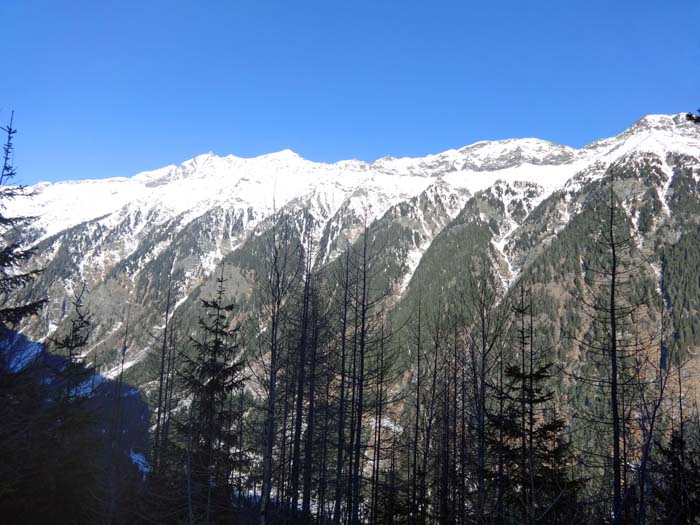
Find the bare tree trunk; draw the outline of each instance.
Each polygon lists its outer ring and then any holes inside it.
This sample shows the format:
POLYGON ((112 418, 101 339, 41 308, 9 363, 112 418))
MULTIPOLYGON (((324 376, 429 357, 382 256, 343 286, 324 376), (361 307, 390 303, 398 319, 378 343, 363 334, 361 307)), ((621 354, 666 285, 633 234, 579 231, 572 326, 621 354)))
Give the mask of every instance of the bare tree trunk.
POLYGON ((614 212, 615 208, 613 183, 615 178, 611 169, 610 188, 609 245, 611 250, 610 259, 611 266, 610 279, 609 313, 610 317, 610 354, 611 376, 611 410, 613 433, 613 523, 618 524, 621 518, 622 488, 620 446, 620 422, 618 392, 617 320, 616 300, 617 272, 617 247, 614 234, 614 212))
MULTIPOLYGON (((527 436, 528 437, 526 421, 528 410, 526 401, 528 393, 526 380, 521 379, 520 384, 520 399, 521 451, 520 465, 522 489, 522 512, 521 519, 523 524, 531 524, 529 480, 526 480, 526 475, 530 475, 529 464, 529 452, 527 436)), ((518 331, 518 340, 520 355, 521 373, 525 375, 526 365, 526 350, 527 346, 525 320, 526 309, 525 304, 524 289, 521 284, 520 288, 519 304, 513 308, 520 321, 520 325, 518 331)))
POLYGON ((375 432, 371 495, 372 495, 370 504, 371 514, 371 523, 376 524, 377 520, 379 488, 379 479, 382 443, 382 421, 385 373, 384 366, 384 332, 382 328, 382 337, 379 354, 377 357, 378 374, 377 385, 377 397, 375 409, 375 419, 374 426, 375 432))
POLYGON ((298 510, 300 465, 301 459, 301 439, 303 416, 303 409, 305 382, 306 362, 307 332, 309 323, 310 279, 307 261, 307 274, 304 286, 302 312, 302 318, 300 327, 301 335, 298 349, 297 376, 297 389, 295 405, 295 414, 293 440, 291 483, 291 495, 292 513, 296 514, 298 510))
MULTIPOLYGON (((646 485, 648 472, 647 468, 653 442, 654 432, 659 410, 663 402, 667 383, 671 375, 671 363, 669 358, 664 365, 662 361, 658 365, 655 384, 658 389, 651 401, 651 409, 645 391, 644 363, 639 363, 639 353, 637 353, 637 380, 640 390, 641 410, 643 411, 642 418, 647 421, 647 425, 642 427, 643 435, 643 443, 638 474, 639 495, 638 514, 638 524, 642 525, 646 524, 646 485)), ((665 351, 664 322, 664 301, 662 296, 660 340, 660 354, 663 355, 665 351)), ((682 395, 682 386, 680 373, 682 368, 679 357, 678 367, 679 399, 682 395)), ((680 414, 681 435, 682 439, 682 407, 680 414)), ((682 476, 685 469, 683 468, 680 472, 682 476)), ((682 464, 685 464, 682 458, 682 464)))
POLYGON ((244 463, 244 456, 245 452, 243 430, 244 408, 244 392, 242 388, 239 394, 239 412, 237 433, 238 449, 239 450, 238 457, 238 474, 237 478, 238 504, 238 508, 241 509, 244 501, 243 490, 242 467, 244 463))
POLYGON ((527 452, 530 492, 528 511, 529 515, 529 522, 533 524, 536 520, 537 498, 534 470, 535 470, 534 453, 535 422, 534 415, 535 400, 534 383, 535 358, 534 335, 534 310, 532 300, 532 292, 529 288, 528 295, 528 313, 529 321, 528 325, 529 335, 529 369, 528 374, 529 378, 528 391, 528 432, 529 440, 527 452))
POLYGON ((288 422, 288 416, 290 412, 290 402, 289 400, 290 394, 294 389, 294 379, 290 379, 289 374, 284 375, 283 391, 284 395, 282 405, 282 426, 280 434, 281 441, 280 450, 280 471, 278 483, 278 499, 281 499, 285 505, 289 505, 288 478, 288 422))
POLYGON ((348 472, 346 484, 346 510, 345 508, 348 522, 352 518, 353 498, 353 478, 355 430, 357 411, 357 405, 358 377, 357 373, 358 365, 358 350, 359 348, 358 337, 360 330, 359 302, 357 299, 359 296, 359 280, 355 281, 355 291, 353 301, 353 313, 354 321, 353 332, 352 355, 351 390, 351 398, 350 405, 351 409, 350 418, 349 441, 347 450, 348 456, 348 472))
POLYGON ((347 332, 348 314, 350 283, 349 280, 350 273, 349 272, 350 257, 349 250, 346 250, 345 259, 345 273, 343 285, 343 298, 340 342, 341 340, 341 352, 340 375, 338 415, 337 436, 337 450, 335 484, 335 495, 334 502, 333 521, 336 525, 340 523, 341 511, 343 470, 345 446, 345 424, 346 366, 347 332))
POLYGON ((157 413, 155 434, 154 459, 154 467, 156 472, 160 470, 161 442, 161 429, 163 421, 163 408, 164 380, 168 338, 168 324, 171 304, 172 276, 172 267, 169 274, 165 316, 165 320, 163 336, 163 341, 160 359, 159 386, 159 391, 157 403, 157 413))
POLYGON ((361 273, 360 319, 359 348, 359 373, 357 379, 357 402, 354 445, 354 455, 352 491, 353 496, 351 520, 352 524, 359 523, 359 505, 361 485, 361 466, 362 422, 364 405, 365 359, 367 331, 368 297, 367 281, 368 275, 368 256, 367 252, 368 244, 368 228, 365 226, 361 273))
POLYGON ((449 446, 450 422, 450 410, 449 405, 450 401, 449 390, 449 375, 448 368, 446 365, 443 370, 443 383, 442 418, 443 422, 442 427, 442 432, 440 462, 440 474, 439 479, 440 485, 439 490, 440 494, 439 499, 439 521, 444 524, 448 523, 449 509, 448 510, 449 492, 449 476, 450 450, 449 446))
POLYGON ((484 523, 487 519, 486 511, 487 483, 487 392, 490 387, 490 376, 493 365, 492 353, 502 340, 503 334, 507 332, 507 308, 499 305, 497 291, 491 275, 486 274, 470 281, 471 295, 467 298, 470 302, 467 309, 471 314, 468 320, 469 353, 472 378, 473 400, 475 418, 476 450, 476 477, 477 501, 475 507, 477 523, 484 523))
POLYGON ((311 345, 308 404, 308 411, 304 457, 303 490, 302 511, 305 518, 310 516, 311 512, 311 497, 313 462, 313 450, 315 426, 315 410, 316 402, 315 398, 316 394, 315 390, 316 384, 316 364, 318 352, 319 326, 319 311, 318 298, 315 290, 312 289, 310 293, 311 309, 311 345))
MULTIPOLYGON (((503 521, 504 475, 504 432, 501 424, 499 425, 498 432, 497 467, 497 519, 499 523, 503 521)), ((503 353, 501 348, 498 357, 498 415, 499 421, 502 421, 504 414, 504 372, 503 353)))
POLYGON ((175 338, 175 320, 173 316, 171 320, 170 334, 168 346, 168 354, 166 366, 166 374, 164 418, 162 430, 161 449, 167 452, 173 398, 175 383, 177 360, 177 356, 175 338))
POLYGON ((438 320, 434 328, 435 332, 433 338, 433 360, 431 374, 431 381, 429 401, 426 414, 426 423, 424 436, 423 451, 419 498, 419 522, 424 523, 427 512, 426 506, 427 496, 427 485, 428 463, 432 438, 433 426, 435 415, 436 392, 439 369, 438 364, 442 347, 442 343, 439 322, 438 320))
POLYGON ((317 516, 317 520, 322 523, 326 520, 326 497, 328 480, 327 472, 328 468, 329 428, 331 423, 330 410, 330 372, 325 383, 325 404, 322 437, 322 449, 319 486, 319 502, 317 516))
POLYGON ((413 442, 413 465, 411 476, 411 504, 410 515, 412 524, 416 523, 418 508, 417 494, 418 464, 419 425, 420 412, 421 384, 421 364, 422 344, 421 340, 422 310, 422 296, 419 297, 416 342, 417 361, 416 378, 416 395, 415 418, 413 442))
POLYGON ((467 402, 466 373, 464 363, 460 365, 461 377, 461 408, 460 406, 461 418, 460 463, 460 520, 460 524, 466 524, 467 520, 467 469, 468 462, 467 439, 467 412, 466 414, 467 402))
POLYGON ((478 460, 477 483, 478 494, 477 515, 479 523, 483 523, 485 519, 486 481, 486 355, 485 350, 487 346, 486 337, 485 317, 482 314, 481 325, 481 354, 478 359, 477 369, 478 378, 476 384, 478 389, 477 396, 477 447, 478 460))
POLYGON ((269 376, 263 440, 263 473, 261 489, 261 500, 259 516, 260 525, 267 525, 270 501, 273 466, 273 458, 275 438, 275 411, 277 400, 277 379, 279 363, 279 332, 282 321, 282 311, 284 300, 288 291, 294 283, 298 274, 298 266, 289 257, 294 254, 290 253, 288 226, 285 224, 282 239, 279 238, 276 225, 273 231, 273 235, 267 279, 268 294, 270 300, 269 311, 269 376), (288 268, 291 263, 293 268, 288 268))
MULTIPOLYGON (((193 442, 192 429, 193 425, 189 424, 188 432, 187 455, 186 472, 187 498, 188 508, 188 520, 190 525, 194 525, 195 521, 194 521, 192 485, 192 463, 191 459, 192 455, 192 440, 193 442)), ((193 410, 192 405, 190 406, 188 417, 191 421, 193 410)))
MULTIPOLYGON (((272 471, 272 457, 273 453, 275 425, 274 426, 275 415, 277 367, 277 347, 276 342, 271 345, 270 370, 270 379, 268 395, 264 436, 263 471, 263 476, 261 492, 260 524, 265 525, 267 522, 267 515, 270 498, 272 471)), ((276 341, 277 331, 276 322, 273 321, 272 336, 276 341)))
POLYGON ((458 515, 457 510, 459 503, 460 494, 459 471, 459 448, 458 444, 459 432, 458 424, 459 404, 459 370, 458 347, 458 333, 455 325, 453 331, 452 382, 453 392, 452 407, 452 432, 451 436, 452 454, 451 474, 452 494, 452 502, 450 508, 450 516, 449 518, 452 523, 457 523, 458 515))

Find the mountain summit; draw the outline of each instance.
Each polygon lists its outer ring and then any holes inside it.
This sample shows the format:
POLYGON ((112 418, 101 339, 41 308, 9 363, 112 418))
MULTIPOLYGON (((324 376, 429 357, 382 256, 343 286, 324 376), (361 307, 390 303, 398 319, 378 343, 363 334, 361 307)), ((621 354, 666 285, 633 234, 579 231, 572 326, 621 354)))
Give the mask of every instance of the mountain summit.
POLYGON ((38 339, 47 338, 65 319, 64 295, 86 281, 90 290, 90 302, 100 324, 95 334, 94 352, 113 347, 122 314, 107 305, 133 297, 140 298, 138 317, 141 334, 135 333, 128 364, 139 363, 152 345, 147 334, 158 333, 165 301, 163 284, 173 271, 177 308, 192 308, 201 290, 210 286, 214 268, 226 259, 240 299, 247 297, 259 265, 256 241, 283 216, 291 217, 295 235, 313 244, 315 265, 327 265, 361 234, 363 224, 370 224, 377 238, 384 238, 383 258, 387 283, 396 292, 396 305, 410 299, 411 291, 458 271, 448 265, 470 254, 459 250, 466 230, 482 232, 469 249, 487 251, 506 291, 586 207, 586 194, 612 165, 626 176, 623 199, 632 223, 638 230, 640 244, 648 247, 651 260, 657 259, 651 244, 682 236, 694 219, 687 215, 688 203, 679 204, 679 190, 696 200, 700 154, 700 128, 681 115, 647 115, 621 133, 578 149, 532 138, 484 141, 420 158, 383 158, 370 163, 354 160, 326 163, 309 162, 289 149, 252 158, 203 154, 187 161, 126 178, 41 183, 31 188, 34 198, 12 203, 11 213, 37 217, 31 236, 37 252, 32 264, 46 269, 36 287, 49 291, 50 304, 43 319, 25 328, 38 339))

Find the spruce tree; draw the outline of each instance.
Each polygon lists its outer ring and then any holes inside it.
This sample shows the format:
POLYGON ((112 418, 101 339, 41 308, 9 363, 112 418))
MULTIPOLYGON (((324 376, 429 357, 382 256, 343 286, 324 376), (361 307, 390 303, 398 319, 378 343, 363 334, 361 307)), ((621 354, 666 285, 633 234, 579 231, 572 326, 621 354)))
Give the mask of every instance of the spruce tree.
MULTIPOLYGON (((38 276, 40 270, 27 270, 26 266, 34 252, 25 246, 25 228, 31 223, 32 217, 9 215, 6 208, 14 199, 31 196, 23 187, 13 183, 17 173, 13 164, 13 140, 17 132, 13 127, 13 114, 7 126, 0 128, 6 135, 3 151, 2 168, 0 172, 0 422, 0 515, 11 516, 31 510, 38 519, 49 496, 46 492, 39 499, 34 485, 40 477, 39 467, 49 467, 39 456, 42 449, 37 448, 37 442, 53 424, 52 416, 44 410, 46 395, 40 358, 43 352, 38 352, 32 361, 25 358, 34 355, 27 343, 16 331, 21 321, 39 312, 46 300, 17 300, 17 296, 38 276)), ((61 509, 56 509, 57 516, 61 509)))
POLYGON ((659 523, 700 523, 700 463, 697 458, 700 451, 697 446, 690 448, 688 444, 680 431, 676 428, 666 445, 660 443, 656 444, 658 455, 656 462, 657 480, 652 490, 650 510, 655 513, 659 523))
MULTIPOLYGON (((62 368, 59 372, 64 396, 68 400, 91 393, 86 382, 94 371, 86 367, 84 361, 84 354, 88 346, 88 341, 91 334, 92 314, 87 311, 84 302, 86 287, 83 283, 81 291, 77 293, 73 301, 73 312, 70 319, 69 328, 65 334, 51 339, 56 352, 64 358, 62 368)), ((94 390, 94 380, 90 386, 94 390)))
POLYGON ((238 437, 234 424, 242 415, 232 401, 243 385, 243 367, 238 339, 239 329, 238 324, 232 328, 228 317, 234 310, 234 304, 224 302, 225 290, 224 268, 222 264, 221 274, 217 281, 218 286, 214 299, 201 301, 204 314, 199 320, 199 335, 192 338, 193 357, 184 357, 185 365, 180 379, 190 399, 189 415, 183 429, 187 437, 186 466, 188 512, 191 520, 209 522, 231 518, 233 489, 233 474, 237 469, 236 454, 238 437))
POLYGON ((515 362, 505 366, 503 389, 498 395, 506 401, 506 408, 498 415, 491 416, 491 422, 504 438, 496 445, 504 456, 506 513, 507 521, 514 523, 532 524, 541 522, 558 523, 575 516, 576 508, 576 493, 580 486, 580 481, 570 479, 567 469, 574 461, 569 441, 564 434, 566 424, 553 407, 554 393, 548 386, 553 366, 535 347, 535 325, 530 292, 526 294, 521 284, 513 309, 515 317, 515 362))
POLYGON ((34 253, 32 249, 25 247, 25 229, 32 221, 33 217, 8 215, 6 211, 9 203, 18 198, 26 198, 31 196, 24 186, 13 184, 17 173, 13 165, 14 151, 13 139, 17 132, 13 127, 13 113, 8 125, 0 128, 7 136, 3 149, 3 164, 0 173, 0 334, 3 350, 0 354, 0 359, 11 360, 8 353, 15 336, 12 332, 22 320, 39 312, 45 303, 45 299, 22 301, 17 301, 15 297, 19 291, 30 285, 42 270, 27 270, 25 266, 34 253))

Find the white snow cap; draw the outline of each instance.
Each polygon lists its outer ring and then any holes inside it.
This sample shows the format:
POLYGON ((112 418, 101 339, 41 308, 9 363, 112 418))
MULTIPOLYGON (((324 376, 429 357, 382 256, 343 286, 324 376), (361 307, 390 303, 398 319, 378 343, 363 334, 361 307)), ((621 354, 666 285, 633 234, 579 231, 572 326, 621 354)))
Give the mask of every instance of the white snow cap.
POLYGON ((323 214, 332 214, 352 195, 361 193, 372 219, 380 216, 393 204, 419 194, 439 176, 452 186, 474 192, 492 186, 496 180, 534 182, 544 187, 547 194, 561 187, 577 172, 596 162, 609 163, 633 151, 647 151, 663 155, 671 151, 700 155, 700 127, 687 121, 684 115, 647 115, 618 136, 594 142, 581 150, 533 138, 484 141, 420 158, 383 158, 370 163, 354 160, 346 160, 333 163, 319 163, 306 160, 288 149, 252 158, 242 158, 231 155, 221 157, 210 152, 181 163, 127 177, 50 183, 43 182, 30 187, 36 195, 30 199, 18 199, 9 206, 9 213, 36 216, 41 237, 45 238, 77 224, 97 218, 138 212, 154 221, 164 221, 183 214, 185 222, 216 206, 256 211, 259 220, 294 200, 312 200, 324 209, 323 214))

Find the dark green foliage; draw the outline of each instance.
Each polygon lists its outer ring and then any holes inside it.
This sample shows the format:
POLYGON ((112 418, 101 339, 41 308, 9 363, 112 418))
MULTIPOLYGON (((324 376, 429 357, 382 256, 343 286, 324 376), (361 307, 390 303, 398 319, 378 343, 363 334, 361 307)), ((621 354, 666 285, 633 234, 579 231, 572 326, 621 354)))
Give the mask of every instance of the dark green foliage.
POLYGON ((697 440, 692 447, 677 429, 671 435, 667 443, 656 443, 657 452, 655 484, 652 490, 652 512, 658 523, 673 524, 683 524, 700 523, 700 463, 698 463, 698 455, 697 440))
MULTIPOLYGON (((554 363, 544 360, 540 352, 536 351, 534 338, 536 330, 530 294, 526 295, 521 285, 519 292, 519 301, 514 307, 514 353, 511 363, 505 367, 503 384, 498 394, 505 406, 504 411, 490 415, 491 423, 498 432, 492 436, 491 443, 503 466, 505 508, 502 512, 501 522, 524 523, 561 523, 575 520, 579 511, 578 494, 583 485, 582 480, 571 479, 571 471, 575 461, 571 445, 566 434, 567 425, 565 419, 559 416, 553 404, 554 392, 548 388, 554 363)), ((492 477, 496 478, 500 473, 492 472, 492 477)))
POLYGON ((44 299, 32 299, 20 304, 12 301, 11 296, 31 284, 41 272, 37 270, 25 271, 25 265, 35 252, 22 246, 24 242, 21 231, 31 223, 32 217, 8 216, 4 211, 9 202, 17 198, 29 196, 22 186, 11 185, 16 175, 16 171, 12 164, 13 152, 13 138, 17 131, 12 126, 12 118, 7 126, 0 129, 6 133, 7 139, 3 147, 3 163, 0 175, 0 330, 12 329, 22 320, 39 312, 45 303, 44 299))
POLYGON ((672 307, 673 336, 678 347, 684 351, 689 348, 697 348, 700 343, 700 281, 698 277, 700 273, 700 229, 695 228, 680 236, 677 242, 665 250, 663 257, 664 280, 663 284, 665 297, 672 307))
POLYGON ((84 286, 74 299, 72 313, 68 332, 61 336, 52 338, 53 346, 55 353, 65 358, 65 366, 60 372, 60 382, 67 399, 75 398, 86 394, 94 389, 94 381, 89 385, 85 384, 89 379, 91 375, 94 379, 95 369, 90 370, 84 363, 83 354, 87 349, 91 331, 91 314, 85 310, 84 297, 86 290, 84 286))
POLYGON ((41 384, 60 378, 60 369, 52 372, 53 367, 61 368, 62 364, 45 355, 23 370, 9 374, 3 369, 0 396, 3 406, 1 414, 4 422, 0 434, 0 514, 6 519, 24 523, 61 522, 89 523, 95 520, 100 508, 99 491, 84 492, 84 487, 97 487, 99 483, 98 457, 99 435, 97 431, 95 414, 89 407, 87 399, 83 397, 66 397, 64 389, 59 386, 41 384))
POLYGON ((199 319, 200 331, 198 337, 192 339, 194 356, 184 356, 185 363, 180 378, 184 389, 190 400, 187 417, 180 430, 185 443, 186 494, 189 514, 198 520, 219 520, 231 515, 231 504, 233 492, 233 482, 230 476, 237 466, 235 452, 239 442, 235 424, 241 416, 236 401, 243 383, 242 369, 243 365, 239 354, 238 327, 231 328, 228 316, 234 309, 234 304, 224 304, 224 287, 223 269, 218 281, 218 289, 214 299, 201 301, 205 314, 199 319))

